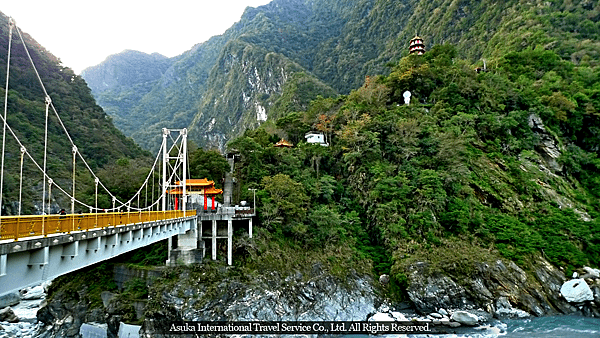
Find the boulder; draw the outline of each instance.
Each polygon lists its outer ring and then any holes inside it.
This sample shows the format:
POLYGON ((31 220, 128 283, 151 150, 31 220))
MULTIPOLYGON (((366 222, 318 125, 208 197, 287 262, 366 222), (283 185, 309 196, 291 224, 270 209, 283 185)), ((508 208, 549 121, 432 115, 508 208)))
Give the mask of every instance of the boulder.
POLYGON ((20 293, 16 291, 15 292, 9 293, 4 295, 0 297, 0 309, 6 307, 15 305, 19 303, 21 299, 20 293))
POLYGON ((25 300, 40 299, 44 297, 45 297, 45 291, 43 286, 41 284, 30 289, 23 295, 22 294, 22 299, 25 300))
POLYGON ((600 278, 600 270, 598 269, 594 269, 586 266, 582 268, 587 272, 587 274, 590 276, 594 278, 600 278))
POLYGON ((408 321, 408 319, 402 313, 398 312, 391 312, 391 314, 397 322, 398 321, 408 321))
POLYGON ((390 281, 390 276, 386 274, 384 274, 379 277, 379 282, 383 285, 387 285, 390 281))
POLYGON ((563 296, 566 300, 570 302, 575 303, 594 300, 593 294, 590 288, 584 279, 574 279, 564 283, 560 291, 563 296))
POLYGON ((374 314, 370 319, 369 317, 369 321, 379 322, 383 322, 394 321, 396 320, 389 315, 391 314, 378 312, 379 313, 374 314))
POLYGON ((478 324, 478 316, 470 313, 466 311, 455 311, 452 315, 450 319, 461 324, 465 325, 474 326, 478 324))
POLYGON ((0 310, 0 321, 8 322, 11 323, 15 323, 19 322, 19 318, 15 315, 13 311, 10 307, 6 307, 6 308, 0 310))

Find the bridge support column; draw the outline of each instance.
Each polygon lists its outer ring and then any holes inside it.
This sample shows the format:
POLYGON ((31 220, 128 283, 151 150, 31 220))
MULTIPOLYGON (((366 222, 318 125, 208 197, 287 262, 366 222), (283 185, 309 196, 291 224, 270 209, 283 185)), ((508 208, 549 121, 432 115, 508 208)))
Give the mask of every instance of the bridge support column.
POLYGON ((232 219, 228 219, 227 222, 228 222, 227 237, 228 244, 227 245, 227 259, 228 265, 232 265, 232 238, 233 232, 232 219))
POLYGON ((212 222, 212 230, 211 234, 212 238, 212 247, 211 245, 212 251, 212 260, 216 260, 217 258, 217 237, 216 239, 217 233, 217 223, 216 219, 213 219, 212 222))
POLYGON ((6 275, 7 259, 7 254, 2 254, 4 255, 0 255, 0 276, 2 276, 6 275))
POLYGON ((204 251, 203 244, 201 248, 197 229, 198 229, 197 225, 192 225, 187 231, 181 232, 175 237, 170 237, 168 242, 169 253, 169 257, 167 261, 167 265, 172 266, 183 264, 185 265, 197 263, 201 263, 202 261, 204 251))

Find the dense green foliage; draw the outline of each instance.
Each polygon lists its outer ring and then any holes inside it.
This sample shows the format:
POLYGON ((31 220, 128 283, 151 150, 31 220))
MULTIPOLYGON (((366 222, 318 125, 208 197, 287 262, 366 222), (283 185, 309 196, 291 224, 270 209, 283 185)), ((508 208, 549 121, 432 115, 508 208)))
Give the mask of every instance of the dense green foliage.
MULTIPOLYGON (((273 148, 274 137, 261 128, 231 142, 230 147, 239 150, 242 157, 236 171, 244 186, 257 187, 261 225, 271 238, 310 250, 332 243, 353 248, 355 257, 370 260, 377 273, 392 272, 396 283, 402 283, 404 266, 415 259, 454 256, 451 252, 440 255, 445 250, 466 245, 475 247, 471 259, 500 256, 522 264, 539 255, 567 269, 587 264, 600 264, 599 179, 600 161, 597 157, 600 126, 600 69, 586 64, 578 65, 563 60, 554 52, 538 48, 508 53, 488 72, 477 73, 468 61, 457 59, 454 46, 436 45, 423 56, 407 56, 393 66, 389 75, 369 78, 362 87, 345 96, 316 99, 307 111, 290 114, 275 123, 288 135, 312 129, 332 134, 330 148, 300 142, 295 148, 273 148), (402 95, 407 89, 413 93, 411 104, 406 106, 402 95)), ((439 263, 440 269, 457 269, 456 265, 449 266, 439 263)), ((243 187, 240 198, 251 198, 243 187)))
POLYGON ((215 182, 215 186, 222 189, 223 183, 222 185, 226 173, 230 171, 230 166, 226 159, 216 150, 212 150, 206 151, 200 147, 189 152, 189 167, 190 172, 189 174, 191 178, 206 178, 215 182))
MULTIPOLYGON (((61 65, 61 61, 48 52, 27 34, 23 34, 26 43, 40 78, 60 117, 60 123, 51 108, 49 114, 48 139, 48 174, 58 184, 70 192, 72 179, 72 148, 69 136, 74 142, 90 167, 94 170, 112 164, 119 158, 147 158, 148 154, 115 128, 111 120, 95 102, 85 81, 70 69, 61 65), (68 137, 61 126, 61 122, 68 131, 68 137)), ((17 33, 13 31, 12 41, 7 114, 8 124, 37 163, 42 167, 44 156, 45 114, 44 91, 22 45, 17 33)), ((17 214, 20 175, 20 146, 8 132, 6 139, 4 195, 3 214, 17 214)), ((43 174, 34 166, 31 160, 25 157, 23 172, 24 195, 23 213, 28 214, 39 213, 34 204, 41 206, 43 174)), ((7 17, 0 13, 0 77, 6 80, 9 29, 7 17)), ((93 191, 94 180, 78 157, 76 164, 77 188, 76 196, 81 199, 85 199, 84 194, 93 191)), ((55 188, 52 193, 53 201, 52 213, 70 205, 70 200, 55 188)), ((0 90, 2 112, 4 113, 5 81, 0 90)))

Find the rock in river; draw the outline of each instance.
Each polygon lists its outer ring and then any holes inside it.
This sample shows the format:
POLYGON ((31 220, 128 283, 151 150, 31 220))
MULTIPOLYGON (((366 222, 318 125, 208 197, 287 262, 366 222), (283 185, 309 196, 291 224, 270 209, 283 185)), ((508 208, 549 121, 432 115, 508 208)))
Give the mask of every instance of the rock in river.
POLYGON ((574 279, 564 283, 560 291, 563 296, 567 301, 575 303, 594 300, 593 294, 590 288, 584 279, 574 279))

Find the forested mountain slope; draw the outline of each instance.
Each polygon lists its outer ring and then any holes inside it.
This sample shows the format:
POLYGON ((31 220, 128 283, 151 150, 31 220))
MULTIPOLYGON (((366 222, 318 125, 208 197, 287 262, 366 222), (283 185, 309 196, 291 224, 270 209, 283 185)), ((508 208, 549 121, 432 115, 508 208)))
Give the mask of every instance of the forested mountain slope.
MULTIPOLYGON (((306 102, 315 98, 314 87, 330 86, 327 96, 336 93, 347 94, 351 89, 359 87, 366 76, 387 73, 386 65, 406 54, 408 40, 417 34, 424 38, 428 48, 439 43, 449 42, 457 47, 458 55, 477 65, 483 65, 483 58, 491 65, 504 53, 538 46, 555 51, 565 60, 593 62, 598 59, 600 7, 597 2, 588 0, 566 1, 516 1, 396 0, 392 1, 374 0, 275 0, 268 5, 247 9, 240 21, 223 34, 198 45, 175 59, 159 80, 147 82, 141 90, 117 90, 111 99, 107 90, 101 95, 94 75, 84 71, 83 77, 91 83, 93 92, 102 102, 110 102, 110 115, 131 118, 126 122, 120 122, 116 125, 147 148, 156 147, 159 141, 157 131, 166 126, 190 128, 192 139, 202 145, 222 148, 225 142, 242 131, 295 110, 306 102), (303 88, 292 97, 281 97, 282 90, 291 79, 290 87, 297 87, 296 80, 301 81, 303 88), (304 74, 300 79, 292 75, 300 72, 304 74)), ((121 83, 116 87, 123 88, 127 83, 121 83)), ((101 63, 100 68, 109 66, 101 63)))
MULTIPOLYGON (((147 158, 149 154, 115 128, 111 120, 96 103, 86 82, 69 68, 63 66, 58 58, 51 54, 24 32, 24 39, 40 77, 70 136, 91 167, 95 170, 115 163, 119 158, 134 159, 147 158)), ((43 164, 45 124, 44 120, 45 104, 45 95, 17 33, 13 29, 11 56, 7 117, 8 124, 15 132, 23 144, 39 164, 43 164)), ((72 148, 57 119, 51 110, 49 119, 48 138, 48 173, 59 184, 70 187, 72 178, 72 148)), ((3 214, 15 214, 19 191, 20 147, 12 137, 7 133, 3 214)), ((24 163, 24 214, 39 212, 33 205, 41 201, 41 194, 43 176, 27 158, 24 163)), ((0 12, 0 76, 3 80, 0 97, 5 98, 5 86, 9 29, 7 17, 0 12)), ((80 182, 78 188, 79 194, 93 186, 93 178, 85 172, 83 164, 79 161, 77 172, 80 182)), ((4 99, 2 99, 2 111, 4 111, 4 99)))
POLYGON ((88 68, 83 73, 90 88, 94 88, 96 100, 103 108, 105 112, 113 118, 114 123, 126 133, 130 133, 140 117, 130 113, 139 104, 141 99, 151 91, 156 81, 161 78, 169 67, 173 64, 174 60, 155 53, 151 55, 130 50, 110 56, 100 65, 88 68))
MULTIPOLYGON (((411 55, 399 61, 388 75, 368 78, 362 86, 345 97, 315 99, 307 110, 276 120, 280 130, 270 131, 261 126, 228 143, 242 156, 235 176, 240 180, 240 199, 253 199, 247 188, 258 187, 260 244, 248 247, 252 267, 262 261, 275 265, 271 251, 302 249, 310 253, 326 251, 333 270, 348 271, 369 261, 377 274, 391 273, 391 290, 407 295, 420 311, 473 306, 493 313, 497 297, 509 297, 511 305, 535 314, 576 311, 547 288, 543 268, 546 260, 570 276, 578 267, 600 265, 600 175, 599 145, 600 139, 600 67, 583 62, 578 66, 543 48, 505 54, 492 69, 477 74, 468 60, 461 59, 452 45, 437 45, 422 56, 411 55), (330 147, 304 143, 302 137, 309 130, 319 130, 329 135, 330 147), (522 279, 505 282, 494 266, 515 264, 522 279), (282 132, 299 144, 292 148, 273 148, 273 142, 282 132), (410 105, 405 104, 403 93, 408 90, 413 93, 410 105), (352 250, 353 256, 338 254, 341 247, 352 250)), ((281 263, 288 269, 300 269, 300 262, 281 263)))

